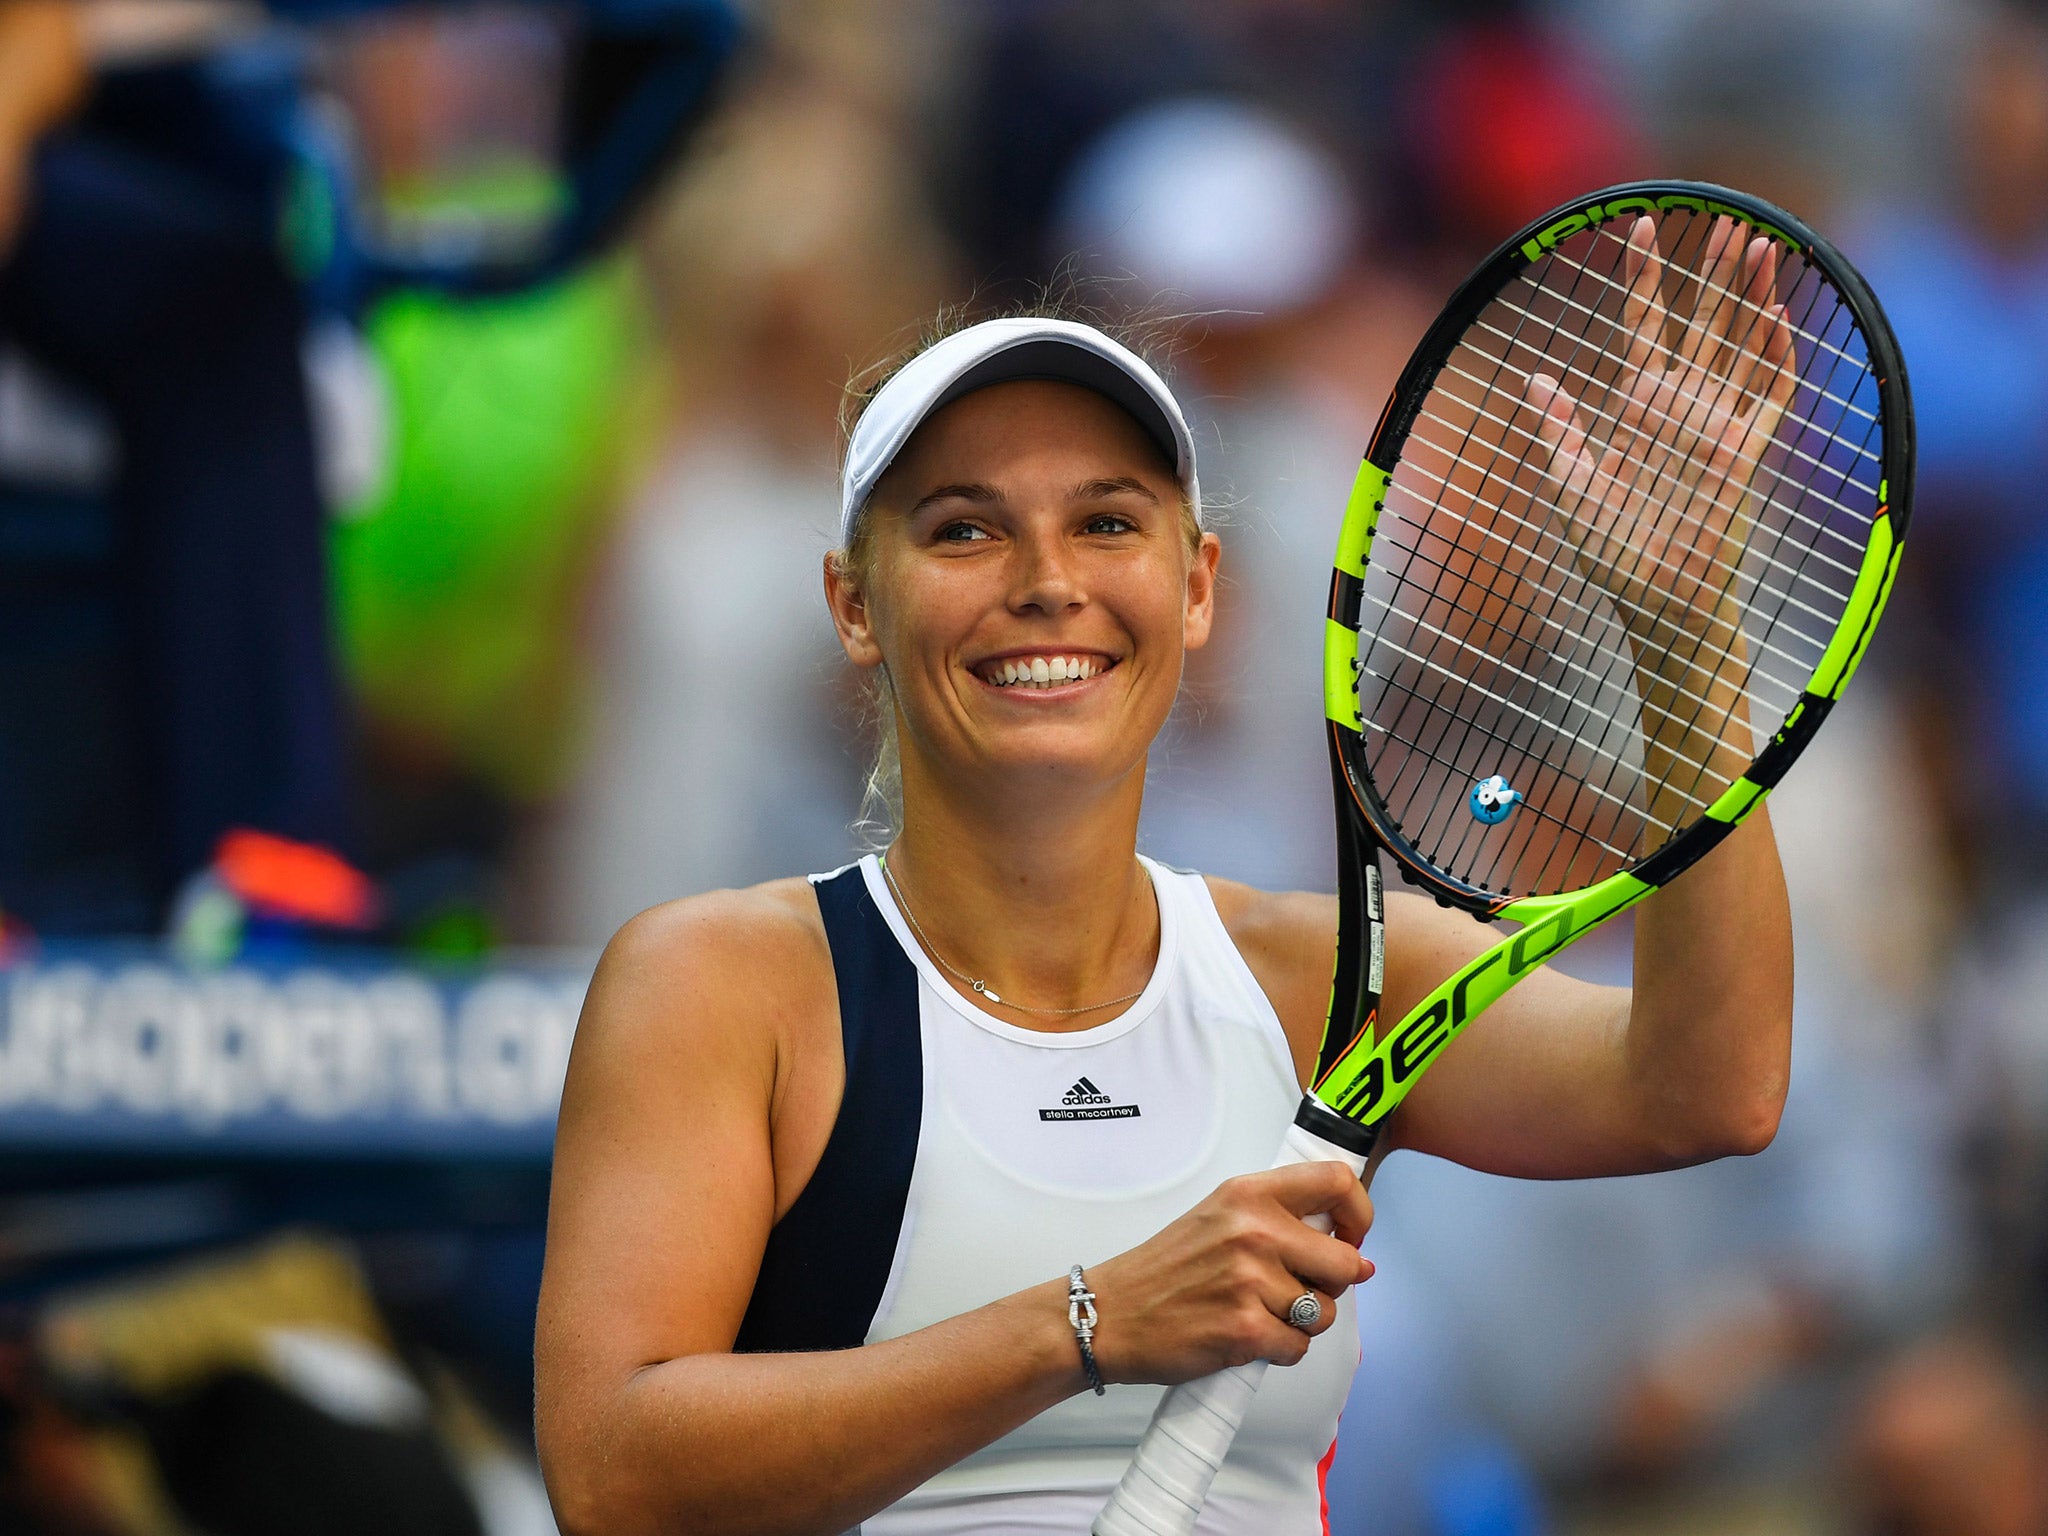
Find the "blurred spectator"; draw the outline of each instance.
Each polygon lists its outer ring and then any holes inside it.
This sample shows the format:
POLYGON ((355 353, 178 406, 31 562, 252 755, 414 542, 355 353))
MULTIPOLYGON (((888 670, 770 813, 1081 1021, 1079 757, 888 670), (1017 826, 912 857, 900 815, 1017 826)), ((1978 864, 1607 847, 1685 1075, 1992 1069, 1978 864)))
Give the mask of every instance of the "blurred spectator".
POLYGON ((1909 644, 1891 649, 1922 680, 1944 809, 1973 874, 1999 891, 2040 886, 2048 842, 2048 814, 2009 788, 2048 773, 2048 678, 2037 637, 2048 608, 2048 514, 2040 490, 2048 475, 2048 36, 2039 22, 2007 14, 1973 40, 1952 113, 1953 171, 1940 182, 1940 204, 1885 204, 1868 215, 1853 248, 1894 322, 1910 371, 1919 428, 1919 521, 1902 611, 1917 619, 1909 644))
POLYGON ((485 948, 509 923, 514 936, 533 937, 518 870, 522 831, 568 782, 588 694, 579 610, 625 485, 653 448, 656 423, 647 293, 629 266, 617 260, 531 292, 482 300, 402 293, 379 305, 366 323, 393 401, 394 457, 389 483, 336 527, 331 542, 340 643, 361 716, 358 801, 365 862, 388 881, 399 929, 423 940, 467 914, 485 948))
MULTIPOLYGON (((58 883, 22 851, 53 842, 40 816, 71 783, 72 860, 147 861, 145 899, 103 903, 100 926, 153 927, 166 892, 202 863, 221 831, 239 825, 352 849, 392 875, 399 917, 455 886, 476 905, 497 893, 474 866, 503 858, 513 810, 556 786, 572 694, 567 635, 592 516, 617 500, 604 471, 632 445, 622 408, 640 317, 620 270, 576 279, 613 239, 688 127, 729 48, 735 24, 717 0, 576 0, 570 4, 408 5, 399 0, 0 1, 0 225, 12 226, 24 171, 31 209, 0 280, 0 337, 111 416, 119 657, 22 745, 0 730, 0 879, 9 900, 60 927, 91 924, 52 898, 58 883), (358 516, 337 542, 343 638, 370 726, 352 785, 329 627, 326 507, 358 516), (543 278, 564 279, 548 292, 468 307, 429 294, 528 289, 543 278), (374 359, 351 322, 397 287, 370 315, 374 359)), ((53 694, 16 686, 0 696, 0 724, 53 694)))
POLYGON ((0 54, 0 102, 4 102, 5 138, 0 140, 0 252, 12 247, 25 212, 29 193, 31 153, 42 134, 69 115, 84 94, 90 78, 86 42, 72 6, 62 0, 12 0, 0 13, 0 54))
POLYGON ((1109 6, 1074 0, 1022 6, 987 0, 977 10, 974 59, 956 89, 960 132, 940 149, 949 213, 962 234, 978 280, 998 292, 1017 292, 1045 274, 1048 243, 1075 160, 1111 123, 1160 99, 1199 93, 1279 107, 1315 126, 1346 157, 1367 153, 1386 116, 1384 94, 1371 86, 1389 72, 1385 46, 1392 6, 1339 4, 1326 0, 1223 0, 1194 6, 1177 0, 1140 0, 1109 6))
POLYGON ((1850 1423, 1850 1488, 1864 1529, 1876 1536, 2034 1536, 2048 1527, 2048 1415, 2020 1379, 2008 1356, 1983 1337, 1960 1334, 1927 1340, 1886 1365, 1868 1385, 1850 1423))
POLYGON ((658 221, 646 251, 675 368, 676 438, 661 472, 642 493, 613 553, 598 601, 600 686, 587 767, 563 819, 557 928, 567 937, 598 942, 637 909, 686 893, 836 866, 850 855, 861 771, 856 680, 838 651, 822 601, 820 563, 834 525, 839 400, 850 372, 898 342, 946 296, 951 260, 896 140, 831 81, 787 63, 758 79, 728 113, 658 221))
MULTIPOLYGON (((206 859, 219 832, 241 823, 312 841, 336 842, 345 836, 340 705, 327 638, 322 507, 301 352, 302 306, 274 232, 280 167, 253 150, 234 124, 243 103, 176 59, 211 44, 238 8, 180 7, 182 26, 165 29, 134 9, 9 0, 0 13, 0 335, 109 411, 121 444, 115 501, 123 642, 117 687, 129 697, 134 730, 121 800, 139 800, 147 886, 156 901, 206 859), (95 51, 117 58, 138 43, 157 61, 90 80, 95 51)), ((62 718, 8 724, 60 750, 73 723, 62 718)), ((35 889, 7 892, 35 918, 35 889)))
POLYGON ((1622 0, 1540 0, 1539 4, 1592 58, 1601 80, 1621 94, 1649 136, 1656 172, 1730 184, 1785 205, 1823 230, 1835 230, 1840 211, 1869 198, 1947 175, 1942 147, 1927 132, 1928 110, 1940 93, 1958 35, 1982 9, 1981 0, 1622 0))
POLYGON ((1452 278, 1522 223, 1583 191, 1627 179, 1649 169, 1644 149, 1615 92, 1595 73, 1591 61, 1571 36, 1510 16, 1450 29, 1425 49, 1400 90, 1401 164, 1412 179, 1402 200, 1428 211, 1426 226, 1448 247, 1446 276, 1452 278))

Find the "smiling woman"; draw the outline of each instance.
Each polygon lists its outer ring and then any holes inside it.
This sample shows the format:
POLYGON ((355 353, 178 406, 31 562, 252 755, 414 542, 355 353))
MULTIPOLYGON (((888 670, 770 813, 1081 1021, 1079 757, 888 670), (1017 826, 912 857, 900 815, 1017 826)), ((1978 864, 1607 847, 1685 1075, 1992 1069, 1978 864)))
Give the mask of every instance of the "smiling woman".
MULTIPOLYGON (((567 1536, 693 1529, 912 1536, 1086 1530, 1168 1386, 1257 1359, 1293 1366, 1260 1391, 1200 1513, 1210 1536, 1305 1536, 1327 1530, 1320 1483, 1358 1352, 1353 1288, 1373 1271, 1357 1251, 1372 1218, 1364 1185, 1336 1161, 1266 1167, 1317 1056, 1337 921, 1332 897, 1265 894, 1136 854, 1147 757, 1214 614, 1221 545, 1203 526, 1193 439, 1170 389, 1140 356, 1091 325, 1029 315, 981 322, 935 339, 861 392, 841 478, 841 547, 824 557, 824 591, 844 653, 882 691, 885 751, 874 791, 897 798, 886 848, 836 872, 668 903, 629 922, 606 950, 579 1024, 561 1111, 536 1355, 538 1439, 559 1521, 567 1536)), ((1782 1092, 1790 946, 1769 829, 1755 818, 1723 842, 1677 896, 1722 914, 1713 943, 1740 945, 1746 963, 1706 1009, 1676 934, 1702 925, 1668 906, 1651 986, 1637 996, 1538 973, 1474 1024, 1403 1104, 1380 1145, 1420 1148, 1500 1171, 1571 1176, 1695 1161, 1767 1140, 1782 1092)), ((1389 903, 1384 1007, 1405 1012, 1485 937, 1466 917, 1398 898, 1389 903)))
MULTIPOLYGON (((884 846, 902 825, 901 763, 893 694, 886 668, 875 668, 872 677, 877 746, 867 778, 859 826, 884 846)), ((965 313, 948 312, 923 334, 917 346, 867 370, 848 387, 842 426, 849 439, 863 420, 870 405, 902 369, 939 344, 971 327, 965 313)), ((831 572, 855 591, 866 591, 873 584, 877 520, 863 515, 872 499, 873 485, 867 487, 868 499, 843 518, 844 546, 827 557, 831 572)), ((1181 535, 1191 561, 1199 555, 1204 531, 1198 488, 1175 484, 1181 535)), ((1110 334, 1057 304, 1018 318, 1030 329, 1053 320, 1070 323, 1108 338, 1110 334)), ((1121 488, 1148 494, 1141 480, 1126 477, 1101 482, 1097 489, 1111 491, 1121 488)), ((1113 338, 1135 356, 1145 343, 1134 332, 1113 338)), ((1178 455, 1178 445, 1157 444, 1161 460, 1171 472, 1178 455)), ((1033 669, 1031 682, 1042 687, 1055 680, 1047 657, 1047 677, 1039 678, 1033 669)), ((1028 667, 1030 656, 1020 659, 1028 667)))

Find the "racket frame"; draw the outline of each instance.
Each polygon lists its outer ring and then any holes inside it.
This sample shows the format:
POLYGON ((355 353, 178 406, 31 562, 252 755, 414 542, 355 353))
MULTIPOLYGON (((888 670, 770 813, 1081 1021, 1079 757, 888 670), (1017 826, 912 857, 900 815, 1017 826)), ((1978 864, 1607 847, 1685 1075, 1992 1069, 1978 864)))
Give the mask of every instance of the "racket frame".
POLYGON ((1643 180, 1604 188, 1533 221, 1501 244, 1455 291, 1404 367, 1377 424, 1348 498, 1334 563, 1324 647, 1324 697, 1333 773, 1350 810, 1339 804, 1339 952, 1313 1089, 1303 1105, 1300 1122, 1340 1145, 1370 1153, 1380 1124, 1458 1031, 1530 971, 1695 864, 1755 810, 1810 740, 1855 673, 1889 596, 1909 519, 1915 455, 1910 390, 1897 344, 1873 291, 1836 249, 1791 213, 1748 194, 1707 183, 1643 180), (1359 698, 1362 589, 1380 518, 1402 449, 1442 369, 1476 318, 1518 274, 1574 235, 1610 217, 1678 211, 1735 218, 1815 265, 1848 302, 1866 346, 1885 426, 1877 501, 1870 534, 1843 615, 1804 693, 1742 776, 1650 856, 1589 886, 1565 893, 1514 898, 1437 870, 1414 846, 1384 806, 1365 767, 1359 698), (1462 966, 1425 997, 1392 1034, 1376 1041, 1378 989, 1364 990, 1361 954, 1383 952, 1383 898, 1348 877, 1348 868, 1374 862, 1375 847, 1391 857, 1404 880, 1440 902, 1490 922, 1507 918, 1520 930, 1462 966))

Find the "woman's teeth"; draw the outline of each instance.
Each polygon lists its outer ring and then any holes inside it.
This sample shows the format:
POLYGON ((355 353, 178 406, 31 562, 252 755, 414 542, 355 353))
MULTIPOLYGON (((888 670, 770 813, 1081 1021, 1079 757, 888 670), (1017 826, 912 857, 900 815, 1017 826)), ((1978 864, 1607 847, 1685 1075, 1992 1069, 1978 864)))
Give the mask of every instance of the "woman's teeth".
POLYGON ((983 671, 984 679, 998 686, 1019 685, 1040 688, 1087 679, 1107 668, 1094 657, 1038 656, 1025 658, 1011 658, 992 664, 983 671))

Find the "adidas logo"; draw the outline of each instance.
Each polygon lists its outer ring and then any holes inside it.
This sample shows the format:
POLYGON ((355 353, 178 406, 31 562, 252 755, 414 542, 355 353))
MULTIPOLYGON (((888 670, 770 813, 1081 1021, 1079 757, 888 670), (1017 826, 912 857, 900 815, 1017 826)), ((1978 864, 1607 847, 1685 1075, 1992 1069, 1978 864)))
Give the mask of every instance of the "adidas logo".
POLYGON ((1140 1108, 1135 1104, 1118 1105, 1087 1077, 1083 1076, 1064 1094, 1059 1108, 1042 1108, 1039 1112, 1041 1121, 1061 1121, 1135 1118, 1140 1116, 1140 1108))

